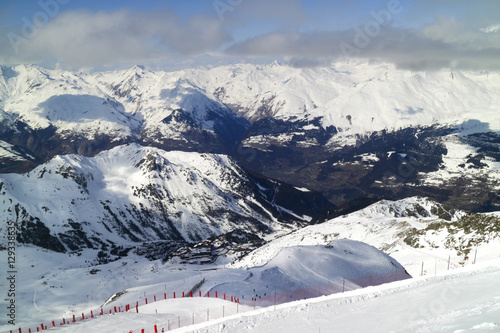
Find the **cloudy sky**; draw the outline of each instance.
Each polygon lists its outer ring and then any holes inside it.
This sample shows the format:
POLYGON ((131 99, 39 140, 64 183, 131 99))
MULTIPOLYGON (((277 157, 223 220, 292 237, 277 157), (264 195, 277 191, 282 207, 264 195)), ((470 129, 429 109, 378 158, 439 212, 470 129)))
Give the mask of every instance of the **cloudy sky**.
POLYGON ((241 62, 269 62, 276 60, 295 66, 315 66, 357 58, 394 63, 400 67, 421 70, 431 70, 445 67, 480 70, 500 70, 500 0, 221 0, 156 0, 140 1, 124 0, 116 1, 86 0, 1 0, 0 5, 0 65, 9 65, 33 63, 48 67, 59 67, 71 69, 99 69, 125 67, 135 64, 141 64, 156 68, 174 69, 204 65, 214 65, 241 62))

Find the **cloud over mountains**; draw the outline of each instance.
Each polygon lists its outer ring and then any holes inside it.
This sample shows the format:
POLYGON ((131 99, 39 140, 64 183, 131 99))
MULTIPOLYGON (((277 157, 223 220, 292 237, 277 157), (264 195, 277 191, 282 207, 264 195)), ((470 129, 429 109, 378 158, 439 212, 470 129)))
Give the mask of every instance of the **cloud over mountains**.
POLYGON ((316 22, 315 18, 321 8, 319 2, 283 1, 233 1, 216 0, 211 6, 181 14, 167 9, 152 10, 122 9, 99 11, 80 9, 63 10, 63 7, 41 7, 39 12, 20 18, 16 27, 2 28, 0 35, 0 63, 4 65, 48 62, 61 63, 68 67, 95 67, 122 64, 186 61, 196 65, 203 58, 221 62, 236 59, 240 61, 251 61, 261 58, 286 58, 291 66, 304 67, 323 65, 339 59, 363 58, 392 63, 404 68, 433 70, 445 67, 451 68, 491 70, 500 70, 500 38, 499 19, 494 16, 500 12, 500 2, 489 1, 473 4, 463 1, 427 1, 393 0, 367 4, 359 0, 349 4, 357 6, 349 26, 335 26, 335 22, 341 22, 344 11, 334 11, 340 4, 326 4, 324 11, 332 10, 331 22, 316 22))

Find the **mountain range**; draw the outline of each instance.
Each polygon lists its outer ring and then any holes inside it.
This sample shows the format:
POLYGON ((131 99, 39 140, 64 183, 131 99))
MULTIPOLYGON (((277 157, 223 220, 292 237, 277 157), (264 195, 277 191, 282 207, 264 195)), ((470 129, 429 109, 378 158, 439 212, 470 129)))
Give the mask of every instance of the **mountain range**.
POLYGON ((358 61, 311 68, 293 68, 276 62, 268 65, 243 64, 190 69, 174 72, 155 71, 139 66, 124 70, 89 73, 45 69, 35 66, 0 67, 0 195, 2 215, 20 225, 19 241, 58 251, 79 251, 86 248, 101 249, 105 256, 123 254, 142 243, 157 242, 166 253, 238 230, 243 235, 257 235, 256 244, 264 240, 361 209, 383 198, 396 200, 417 196, 429 198, 449 208, 473 213, 500 210, 500 143, 498 110, 500 106, 500 74, 495 72, 468 72, 449 70, 414 72, 389 65, 358 61))
POLYGON ((197 242, 237 230, 263 237, 270 234, 278 235, 307 225, 315 214, 332 206, 320 193, 298 188, 262 177, 246 171, 225 155, 190 153, 177 151, 167 152, 161 149, 129 144, 104 151, 93 157, 74 155, 57 156, 26 174, 5 174, 0 179, 1 214, 7 221, 16 223, 18 230, 18 241, 60 252, 76 252, 85 249, 99 249, 108 254, 126 253, 137 245, 160 241, 165 249, 175 250, 186 243, 197 242))

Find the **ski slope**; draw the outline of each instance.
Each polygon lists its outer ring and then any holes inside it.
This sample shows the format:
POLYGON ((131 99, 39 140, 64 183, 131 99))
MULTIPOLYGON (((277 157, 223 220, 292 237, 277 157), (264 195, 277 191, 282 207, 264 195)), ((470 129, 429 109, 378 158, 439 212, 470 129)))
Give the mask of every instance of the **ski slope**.
POLYGON ((59 332, 85 333, 94 332, 116 332, 153 332, 156 324, 159 332, 163 329, 178 332, 208 333, 229 332, 355 332, 500 332, 500 259, 495 260, 449 271, 445 274, 430 277, 425 276, 318 298, 287 303, 255 310, 242 307, 238 309, 239 313, 234 314, 235 304, 215 299, 183 299, 175 301, 169 300, 152 304, 138 314, 131 312, 107 316, 58 329, 59 332), (177 328, 177 315, 187 315, 201 311, 202 315, 195 316, 195 325, 177 328), (219 314, 224 306, 227 317, 206 322, 207 308, 215 316, 218 308, 219 314))
POLYGON ((217 322, 182 328, 176 332, 214 333, 219 332, 298 332, 457 332, 500 332, 500 259, 488 263, 455 270, 448 274, 431 277, 424 277, 396 282, 375 287, 370 287, 336 295, 281 305, 275 311, 272 307, 250 313, 239 315, 217 322))
MULTIPOLYGON (((127 257, 106 264, 94 266, 89 264, 95 250, 88 250, 79 255, 70 255, 40 250, 31 246, 22 246, 17 249, 18 269, 16 304, 17 308, 17 327, 21 327, 27 331, 43 324, 59 326, 63 318, 69 323, 73 316, 81 317, 82 313, 90 314, 91 309, 97 316, 101 307, 106 309, 116 307, 124 309, 126 305, 132 305, 133 311, 139 303, 139 317, 130 317, 129 326, 140 326, 142 315, 147 314, 149 306, 154 306, 154 314, 158 310, 176 318, 188 313, 191 318, 195 307, 186 300, 178 300, 185 293, 194 292, 194 302, 201 302, 203 310, 214 307, 220 309, 219 300, 207 297, 227 298, 228 313, 237 311, 235 300, 239 299, 244 311, 244 304, 260 307, 268 306, 271 295, 288 293, 287 301, 294 291, 304 289, 303 293, 295 293, 293 299, 308 298, 340 291, 344 282, 346 291, 367 285, 370 274, 370 284, 411 278, 397 261, 373 247, 363 243, 344 239, 332 241, 328 246, 294 246, 283 248, 278 254, 264 253, 265 259, 263 265, 236 269, 215 263, 210 265, 187 265, 174 262, 148 261, 131 253, 127 257), (166 299, 165 293, 170 296, 163 302, 152 302, 166 299), (251 302, 252 298, 256 298, 256 303, 251 302), (315 290, 311 295, 309 288, 315 290), (323 288, 321 294, 317 288, 323 288), (178 293, 172 298, 172 292, 178 293)), ((69 326, 87 325, 111 319, 115 315, 107 315, 97 319, 69 326)), ((0 327, 0 331, 11 328, 6 325, 0 327)), ((6 258, 0 258, 0 264, 5 264, 6 258)), ((276 303, 285 303, 284 299, 276 303)))

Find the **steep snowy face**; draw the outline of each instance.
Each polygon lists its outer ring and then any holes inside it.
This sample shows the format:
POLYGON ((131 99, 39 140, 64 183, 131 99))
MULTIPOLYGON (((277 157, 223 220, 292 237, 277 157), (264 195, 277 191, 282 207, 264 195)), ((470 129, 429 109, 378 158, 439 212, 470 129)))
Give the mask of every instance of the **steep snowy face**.
POLYGON ((44 129, 52 126, 56 128, 56 134, 63 138, 80 135, 92 140, 96 133, 105 134, 117 140, 130 137, 139 123, 130 118, 122 105, 95 86, 86 82, 84 76, 69 72, 50 71, 34 66, 18 66, 8 70, 9 75, 3 75, 4 82, 1 105, 3 110, 11 115, 17 123, 23 123, 33 130, 44 129))
MULTIPOLYGON (((11 68, 2 67, 0 83, 0 139, 26 151, 25 160, 31 155, 39 162, 43 162, 58 154, 76 153, 87 156, 92 156, 103 150, 109 149, 121 144, 135 142, 165 148, 204 152, 228 152, 248 127, 247 121, 237 116, 228 108, 203 89, 180 77, 164 73, 156 73, 137 67, 124 71, 106 73, 88 74, 43 69, 35 66, 19 66, 11 68)), ((12 164, 13 160, 3 159, 6 164, 12 164)))
POLYGON ((286 145, 292 142, 312 145, 323 144, 310 134, 308 140, 300 137, 315 131, 326 132, 328 139, 339 133, 346 136, 384 130, 392 131, 410 126, 459 125, 473 119, 484 122, 490 130, 500 129, 500 124, 496 115, 500 100, 500 75, 496 73, 457 72, 446 70, 431 72, 414 72, 398 69, 389 64, 335 63, 329 67, 313 68, 294 68, 277 64, 263 66, 244 64, 170 72, 154 72, 138 66, 126 70, 88 75, 87 74, 45 70, 34 66, 3 67, 0 83, 1 107, 33 128, 44 128, 53 124, 60 132, 70 131, 85 132, 92 125, 98 133, 108 133, 126 138, 140 126, 146 139, 155 136, 154 142, 161 143, 160 136, 182 137, 189 142, 188 132, 193 131, 222 136, 222 143, 233 142, 241 136, 248 125, 242 118, 255 124, 245 144, 251 145, 266 140, 286 145), (240 127, 227 137, 219 131, 230 124, 240 127), (287 125, 269 130, 267 121, 281 121, 287 125), (173 125, 171 118, 178 119, 173 125))
POLYGON ((452 72, 443 70, 435 72, 414 72, 397 69, 391 64, 336 63, 328 67, 299 69, 276 64, 262 66, 245 64, 170 72, 154 72, 138 66, 123 71, 89 74, 47 70, 34 66, 2 67, 0 86, 0 109, 34 130, 54 126, 61 137, 82 136, 91 140, 100 134, 123 140, 131 139, 140 130, 142 142, 164 147, 171 145, 189 150, 205 151, 226 148, 242 136, 249 125, 247 121, 254 123, 243 142, 248 147, 301 145, 306 146, 331 145, 353 135, 383 130, 391 131, 410 126, 459 125, 473 119, 478 120, 490 129, 500 129, 496 112, 500 103, 500 77, 498 73, 452 72))
POLYGON ((134 144, 115 148, 91 158, 74 155, 59 156, 23 175, 7 174, 0 177, 0 212, 5 219, 17 223, 20 242, 33 244, 57 251, 77 251, 83 248, 107 249, 147 242, 165 240, 184 242, 196 242, 238 229, 262 236, 292 230, 308 222, 315 211, 327 208, 329 204, 319 193, 291 190, 298 200, 312 203, 308 208, 311 215, 307 216, 302 208, 295 209, 296 203, 285 202, 281 207, 278 193, 284 185, 247 174, 227 156, 180 152, 167 152, 154 148, 145 148, 134 144))
POLYGON ((179 149, 191 151, 228 151, 249 126, 246 120, 237 116, 226 106, 219 101, 202 87, 196 85, 180 73, 152 72, 137 66, 127 71, 98 74, 89 79, 94 80, 96 84, 123 103, 142 123, 141 130, 141 141, 146 144, 171 149, 179 149))
MULTIPOLYGON (((496 112, 500 102, 500 77, 498 73, 481 73, 444 70, 433 72, 415 72, 398 69, 389 64, 373 64, 360 61, 355 63, 334 63, 330 67, 310 68, 294 68, 276 63, 269 65, 242 64, 212 68, 200 68, 175 72, 154 72, 139 66, 126 70, 88 75, 58 72, 69 79, 62 82, 65 89, 82 89, 89 86, 121 104, 128 114, 133 114, 135 119, 142 122, 142 136, 145 141, 159 145, 176 144, 187 149, 194 150, 211 140, 221 144, 233 143, 244 133, 250 120, 253 125, 244 142, 246 146, 272 145, 315 145, 334 144, 350 136, 384 130, 392 131, 411 126, 460 125, 474 119, 480 121, 491 130, 500 129, 496 112), (227 128, 236 127, 232 132, 227 133, 227 128), (278 121, 280 126, 272 125, 278 121)), ((27 70, 30 78, 21 81, 32 87, 43 89, 42 81, 58 75, 53 71, 41 70, 34 67, 27 70)), ((45 121, 46 114, 42 113, 37 121, 45 121)), ((27 110, 36 110, 37 105, 28 105, 27 110)))
POLYGON ((1 158, 2 172, 14 171, 21 172, 32 169, 35 164, 43 162, 58 154, 76 153, 88 156, 124 143, 136 140, 140 122, 132 118, 123 105, 96 86, 87 82, 84 74, 59 71, 50 71, 34 66, 19 66, 12 68, 2 68, 0 87, 0 139, 14 146, 20 157, 28 162, 24 163, 19 159, 1 158))
POLYGON ((333 202, 340 203, 352 199, 373 195, 401 198, 418 195, 431 197, 462 209, 475 210, 493 210, 500 206, 496 194, 499 184, 498 132, 500 125, 497 114, 500 107, 500 77, 498 73, 449 71, 415 72, 399 69, 389 64, 372 64, 364 62, 334 63, 330 67, 314 68, 293 68, 275 63, 270 65, 236 65, 179 72, 184 77, 208 91, 238 114, 248 119, 252 124, 241 139, 238 148, 232 155, 244 166, 268 176, 321 191, 333 202), (240 152, 252 153, 252 160, 240 152))
POLYGON ((185 74, 196 78, 194 82, 215 92, 218 98, 225 103, 234 107, 235 111, 254 122, 265 119, 272 118, 293 122, 321 118, 322 127, 334 126, 340 131, 354 134, 383 130, 393 130, 410 126, 428 126, 436 123, 445 124, 460 124, 471 119, 477 119, 488 122, 493 129, 500 129, 500 124, 494 113, 500 103, 500 94, 498 90, 500 83, 500 76, 496 73, 459 72, 447 70, 432 72, 415 72, 398 69, 390 64, 373 64, 361 62, 335 63, 329 67, 311 68, 296 68, 275 64, 265 66, 247 65, 237 65, 221 67, 208 70, 195 70, 185 74))
POLYGON ((4 141, 0 140, 0 165, 3 171, 7 173, 12 172, 17 172, 28 171, 32 169, 37 166, 36 158, 31 155, 25 151, 23 149, 10 144, 4 141))

